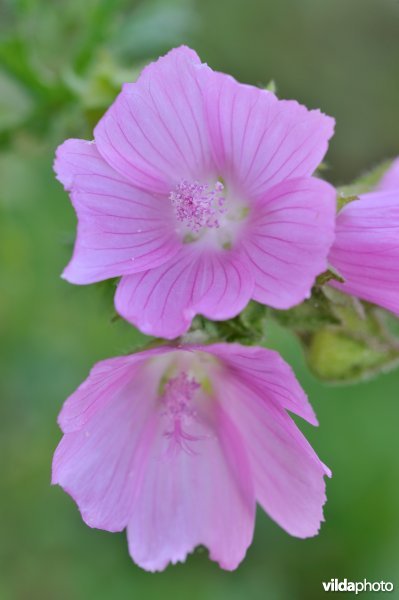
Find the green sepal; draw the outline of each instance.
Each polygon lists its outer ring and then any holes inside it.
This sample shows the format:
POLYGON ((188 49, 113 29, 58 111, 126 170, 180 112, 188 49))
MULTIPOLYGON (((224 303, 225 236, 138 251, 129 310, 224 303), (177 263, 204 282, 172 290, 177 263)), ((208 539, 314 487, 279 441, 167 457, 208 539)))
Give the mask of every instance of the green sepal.
POLYGON ((383 176, 392 164, 392 160, 387 160, 368 171, 355 180, 352 184, 337 188, 337 210, 340 210, 350 202, 358 200, 359 195, 371 192, 376 188, 383 176))
POLYGON ((276 83, 274 79, 271 79, 265 87, 264 89, 271 92, 276 95, 277 93, 277 87, 276 83))
POLYGON ((330 303, 320 286, 314 287, 311 297, 292 309, 286 310, 272 310, 271 315, 279 324, 291 329, 301 337, 305 334, 309 334, 317 331, 327 325, 335 325, 339 324, 339 320, 334 314, 331 309, 330 303))
POLYGON ((194 319, 193 324, 190 330, 190 334, 201 331, 208 343, 220 341, 229 342, 237 342, 246 345, 259 345, 264 342, 266 327, 266 323, 269 309, 255 301, 251 301, 247 306, 237 317, 224 321, 211 321, 199 315, 194 319))

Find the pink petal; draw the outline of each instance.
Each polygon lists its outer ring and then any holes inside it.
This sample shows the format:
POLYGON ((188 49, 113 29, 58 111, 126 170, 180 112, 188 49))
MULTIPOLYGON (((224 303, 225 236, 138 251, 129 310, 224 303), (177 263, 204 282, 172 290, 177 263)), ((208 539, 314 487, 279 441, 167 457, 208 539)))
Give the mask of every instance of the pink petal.
POLYGON ((73 257, 63 274, 64 278, 73 283, 83 284, 131 273, 139 272, 162 264, 176 254, 180 244, 174 234, 174 214, 169 202, 164 199, 144 192, 133 186, 106 163, 99 154, 95 144, 81 140, 68 140, 58 148, 55 167, 58 178, 71 193, 71 198, 78 217, 78 230, 73 257))
POLYGON ((248 302, 253 290, 253 277, 237 256, 228 251, 203 251, 185 247, 177 256, 161 267, 138 275, 123 277, 117 289, 115 300, 116 309, 123 317, 137 326, 142 332, 152 335, 172 339, 187 331, 195 314, 200 313, 212 319, 228 319, 238 314, 248 302))
POLYGON ((112 176, 114 173, 104 161, 99 154, 94 143, 95 142, 73 138, 67 140, 59 146, 56 151, 56 155, 53 166, 57 178, 68 192, 73 190, 75 177, 79 175, 96 174, 104 172, 104 174, 112 176))
POLYGON ((300 178, 281 183, 266 193, 259 204, 254 207, 246 233, 243 237, 242 244, 248 263, 252 269, 255 277, 254 299, 275 308, 286 309, 299 303, 309 296, 316 276, 327 268, 327 256, 334 238, 335 210, 335 190, 328 184, 316 178, 300 178))
POLYGON ((337 282, 331 283, 335 287, 344 292, 381 306, 399 315, 399 188, 392 190, 367 194, 345 206, 338 215, 336 229, 336 239, 329 256, 332 266, 345 278, 345 283, 341 284, 337 282))
POLYGON ((388 170, 383 177, 378 186, 378 190, 381 191, 395 190, 399 190, 399 158, 397 158, 392 164, 388 170))
POLYGON ((185 47, 181 47, 174 50, 145 69, 137 83, 125 85, 120 95, 101 120, 95 130, 95 139, 100 152, 107 162, 134 184, 153 192, 169 193, 178 182, 183 179, 195 180, 200 178, 209 166, 209 145, 205 123, 202 94, 197 81, 198 72, 207 68, 193 51, 185 47))
POLYGON ((80 430, 89 422, 91 418, 108 404, 113 402, 115 396, 134 378, 141 372, 144 364, 147 360, 156 356, 169 353, 173 349, 165 346, 161 346, 127 356, 118 357, 104 360, 99 362, 92 368, 88 377, 64 403, 58 418, 59 425, 64 433, 69 433, 80 430))
POLYGON ((223 569, 234 570, 242 560, 252 539, 255 513, 255 502, 250 468, 240 436, 226 413, 216 406, 206 423, 195 422, 189 433, 200 438, 195 442, 191 442, 193 453, 181 450, 171 455, 166 452, 167 442, 161 434, 152 447, 151 456, 147 462, 140 489, 135 498, 133 514, 128 525, 129 550, 134 561, 143 568, 150 571, 163 570, 169 562, 174 563, 185 560, 186 556, 199 544, 205 545, 210 551, 210 558, 218 562, 223 569))
POLYGON ((237 377, 240 381, 263 397, 267 397, 269 401, 298 415, 313 425, 318 425, 317 419, 305 393, 298 382, 291 367, 275 351, 259 347, 251 347, 233 343, 221 343, 203 347, 204 351, 216 356, 221 359, 231 376, 237 377))
POLYGON ((256 198, 263 195, 269 188, 287 179, 311 175, 319 164, 326 152, 329 140, 333 133, 334 121, 317 110, 309 111, 294 101, 280 101, 270 92, 250 86, 237 83, 232 77, 208 70, 201 71, 201 82, 204 89, 207 119, 210 132, 214 159, 221 175, 229 181, 233 181, 238 189, 248 198, 256 198))
MULTIPOLYGON (((255 482, 255 493, 257 500, 266 512, 282 527, 290 534, 302 538, 316 535, 323 520, 322 508, 326 500, 324 476, 330 474, 329 470, 323 465, 295 424, 282 408, 284 401, 278 406, 278 396, 275 392, 275 379, 271 378, 269 392, 267 388, 267 375, 264 379, 262 392, 249 385, 246 377, 242 379, 240 374, 236 375, 229 371, 227 376, 221 373, 215 392, 216 395, 239 429, 244 441, 250 460, 251 468, 255 482)), ((289 390, 291 373, 287 367, 286 378, 282 379, 289 390)), ((297 384, 290 390, 293 395, 297 393, 297 384)), ((303 400, 298 398, 297 405, 303 400)), ((274 359, 271 355, 271 366, 274 359)))
POLYGON ((65 434, 54 454, 52 483, 61 485, 76 501, 85 521, 89 526, 117 532, 125 528, 131 514, 134 495, 137 488, 137 478, 141 472, 144 450, 150 445, 153 433, 152 413, 157 392, 158 380, 148 367, 139 372, 134 368, 129 371, 132 357, 121 357, 98 365, 64 410, 60 422, 67 427, 81 425, 79 429, 65 434), (80 398, 82 402, 80 415, 76 413, 78 408, 77 402, 80 398))

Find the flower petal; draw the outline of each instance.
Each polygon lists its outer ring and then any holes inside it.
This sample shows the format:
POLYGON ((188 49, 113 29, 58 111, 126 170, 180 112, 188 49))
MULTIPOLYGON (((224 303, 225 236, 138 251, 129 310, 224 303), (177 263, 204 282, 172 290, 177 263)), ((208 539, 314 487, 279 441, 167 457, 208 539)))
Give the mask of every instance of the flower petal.
POLYGON ((286 179, 311 175, 319 164, 327 150, 329 140, 333 133, 334 120, 316 110, 309 111, 295 101, 280 101, 270 92, 236 82, 233 78, 227 75, 208 70, 201 72, 201 83, 204 89, 206 112, 211 138, 214 159, 221 175, 236 185, 239 191, 249 198, 259 198, 271 187, 286 179))
POLYGON ((138 376, 144 364, 147 360, 156 356, 169 353, 172 349, 165 346, 163 346, 126 356, 118 357, 104 360, 95 364, 88 377, 64 403, 58 418, 58 422, 62 431, 68 433, 81 430, 92 417, 106 405, 113 402, 115 398, 119 393, 134 377, 138 376))
POLYGON ((87 380, 67 403, 59 419, 64 427, 76 429, 65 434, 54 453, 52 483, 61 485, 73 498, 78 505, 84 520, 89 526, 112 531, 119 531, 125 528, 130 517, 138 478, 144 462, 145 449, 149 449, 154 431, 152 415, 158 382, 157 378, 149 367, 135 368, 133 357, 122 357, 98 364, 87 380), (81 413, 77 413, 79 399, 81 403, 81 413))
MULTIPOLYGON (((239 429, 248 452, 252 471, 255 482, 255 493, 257 500, 266 512, 282 527, 290 534, 299 537, 309 537, 317 534, 323 518, 322 507, 326 501, 324 475, 330 475, 329 470, 321 462, 293 421, 277 403, 273 377, 268 394, 265 380, 263 392, 258 392, 244 379, 229 372, 229 378, 222 374, 218 379, 216 395, 239 429)), ((292 394, 297 392, 295 385, 292 394)))
POLYGON ((240 379, 247 386, 276 404, 296 414, 314 425, 318 425, 317 419, 305 393, 298 382, 291 367, 287 364, 277 352, 265 348, 244 346, 233 343, 220 343, 201 348, 206 352, 216 356, 221 359, 229 374, 240 379))
POLYGON ((197 81, 197 75, 200 70, 207 68, 193 51, 184 46, 173 50, 144 70, 137 83, 125 85, 121 93, 95 128, 95 139, 101 154, 115 169, 136 185, 152 192, 169 193, 179 181, 186 178, 193 180, 200 178, 209 165, 209 145, 204 117, 202 93, 197 81))
POLYGON ((336 238, 329 257, 331 264, 345 278, 345 283, 330 283, 336 288, 344 292, 381 306, 399 315, 399 188, 385 191, 372 193, 361 196, 359 200, 348 204, 338 213, 336 228, 336 238))
POLYGON ((212 320, 226 320, 234 317, 244 309, 252 296, 254 285, 254 278, 251 272, 237 254, 223 250, 219 252, 210 251, 202 253, 197 260, 195 267, 196 284, 192 296, 192 309, 197 314, 201 314, 212 320))
POLYGON ((134 561, 143 568, 150 571, 163 570, 169 562, 174 563, 185 560, 186 556, 199 544, 205 545, 210 551, 210 557, 219 563, 222 568, 230 570, 235 569, 244 557, 252 539, 255 513, 255 502, 251 474, 246 454, 240 436, 226 413, 216 406, 212 412, 212 421, 204 425, 195 423, 190 433, 198 437, 193 453, 181 449, 171 455, 166 452, 167 440, 160 434, 153 446, 140 489, 135 498, 133 513, 128 526, 129 550, 134 561))
POLYGON ((200 313, 212 319, 228 319, 238 314, 248 302, 253 290, 253 276, 236 255, 227 251, 203 252, 189 248, 183 248, 179 254, 161 267, 141 274, 123 277, 117 289, 115 300, 116 309, 125 319, 133 323, 146 334, 172 339, 187 331, 195 314, 200 313))
POLYGON ((328 184, 316 178, 300 178, 281 183, 267 192, 260 203, 254 207, 247 231, 242 240, 242 246, 255 277, 255 288, 253 298, 262 303, 281 309, 287 309, 301 302, 309 295, 316 276, 327 268, 327 256, 334 238, 335 210, 335 190, 328 184))
POLYGON ((177 252, 180 244, 174 233, 174 217, 172 207, 165 199, 144 192, 133 186, 107 164, 99 154, 95 144, 81 140, 68 140, 58 148, 55 168, 58 178, 71 193, 71 199, 78 217, 78 230, 73 257, 62 276, 72 283, 85 284, 125 274, 138 272, 163 264, 177 252))
POLYGON ((399 158, 397 158, 392 164, 388 171, 384 175, 377 188, 379 191, 398 190, 399 192, 399 158))

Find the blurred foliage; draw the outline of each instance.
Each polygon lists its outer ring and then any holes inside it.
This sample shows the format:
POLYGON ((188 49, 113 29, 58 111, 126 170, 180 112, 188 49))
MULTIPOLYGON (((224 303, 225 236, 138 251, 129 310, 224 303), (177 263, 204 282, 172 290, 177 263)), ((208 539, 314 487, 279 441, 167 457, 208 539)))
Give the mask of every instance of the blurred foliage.
MULTIPOLYGON (((55 180, 51 168, 55 147, 67 136, 91 138, 93 125, 118 91, 121 81, 134 80, 142 64, 176 44, 189 43, 216 69, 228 71, 241 80, 264 86, 274 78, 280 97, 292 97, 337 117, 337 130, 323 175, 336 182, 347 182, 376 163, 399 153, 398 134, 399 80, 397 74, 399 51, 399 3, 395 0, 269 0, 144 0, 2 0, 0 7, 0 303, 1 352, 0 454, 3 466, 0 481, 0 600, 71 600, 135 598, 251 599, 308 600, 321 598, 321 581, 333 578, 392 580, 398 577, 399 536, 397 427, 399 408, 397 400, 398 374, 394 372, 358 386, 333 388, 317 383, 306 367, 298 340, 275 320, 266 327, 267 344, 279 350, 293 366, 314 405, 321 424, 320 430, 300 425, 321 456, 332 468, 335 476, 328 483, 326 522, 317 538, 306 540, 291 539, 260 511, 253 545, 244 564, 234 573, 223 573, 199 549, 185 563, 154 576, 138 570, 128 558, 124 534, 108 534, 85 527, 72 501, 59 489, 49 487, 52 452, 61 436, 55 421, 63 399, 82 381, 95 360, 131 351, 146 339, 120 319, 112 320, 112 283, 86 287, 70 286, 58 277, 70 255, 76 221, 65 192, 55 180)), ((333 338, 322 341, 328 367, 328 347, 335 343, 343 356, 358 356, 337 331, 342 314, 326 325, 305 318, 315 337, 309 351, 320 357, 318 335, 333 338)), ((246 327, 259 317, 254 306, 233 326, 246 327)))
POLYGON ((193 28, 194 18, 190 3, 183 0, 171 0, 167 3, 157 0, 141 3, 136 0, 89 0, 83 3, 62 1, 47 3, 42 0, 6 0, 2 8, 0 31, 0 69, 5 91, 4 108, 0 105, 0 135, 7 142, 17 126, 40 135, 55 125, 49 115, 56 115, 68 109, 72 110, 74 128, 70 120, 58 124, 57 135, 61 134, 64 125, 65 131, 76 129, 82 136, 82 129, 88 136, 94 124, 113 100, 123 82, 134 80, 142 64, 180 43, 181 37, 193 28), (84 124, 81 119, 82 112, 87 118, 84 124), (5 118, 12 112, 12 118, 5 118))

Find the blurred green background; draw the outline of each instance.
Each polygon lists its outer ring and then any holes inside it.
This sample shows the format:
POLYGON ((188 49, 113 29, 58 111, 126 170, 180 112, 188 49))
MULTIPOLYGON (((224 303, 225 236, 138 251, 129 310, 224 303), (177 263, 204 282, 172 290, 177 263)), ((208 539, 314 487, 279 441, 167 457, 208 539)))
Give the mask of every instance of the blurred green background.
POLYGON ((254 542, 243 565, 235 573, 225 573, 207 559, 206 551, 197 550, 186 563, 153 576, 137 569, 128 558, 125 534, 110 534, 85 527, 70 497, 49 485, 52 453, 60 437, 55 419, 63 401, 85 377, 94 361, 134 349, 143 337, 121 321, 112 321, 112 298, 109 286, 76 287, 61 280, 59 274, 70 256, 76 221, 67 196, 54 178, 51 168, 55 147, 67 137, 91 137, 92 126, 115 94, 121 81, 132 79, 140 65, 175 45, 186 42, 196 48, 205 62, 248 83, 263 84, 275 79, 280 97, 294 98, 337 117, 337 130, 328 157, 328 179, 342 184, 380 160, 399 153, 399 2, 395 0, 173 0, 155 1, 113 0, 0 0, 0 285, 1 373, 0 428, 0 600, 34 600, 156 598, 224 600, 245 599, 311 600, 323 597, 321 582, 332 577, 392 581, 399 587, 399 536, 398 371, 356 386, 335 387, 318 384, 307 371, 297 343, 287 332, 272 327, 268 339, 292 364, 313 402, 321 424, 320 429, 302 426, 324 461, 332 467, 335 476, 329 481, 325 523, 318 538, 302 541, 290 537, 259 511, 254 542))

